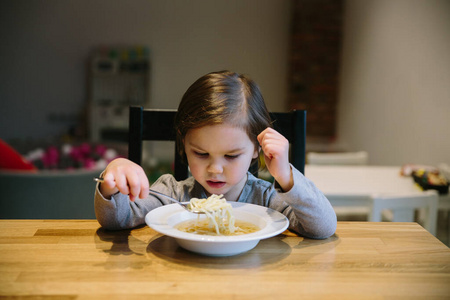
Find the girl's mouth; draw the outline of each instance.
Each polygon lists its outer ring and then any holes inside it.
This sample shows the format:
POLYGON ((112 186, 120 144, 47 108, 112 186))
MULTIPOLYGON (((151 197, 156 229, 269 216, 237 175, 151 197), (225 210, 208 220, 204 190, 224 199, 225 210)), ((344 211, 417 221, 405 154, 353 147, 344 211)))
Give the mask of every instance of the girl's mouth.
POLYGON ((213 181, 207 180, 209 181, 206 181, 208 185, 209 186, 216 189, 221 188, 226 184, 226 182, 218 181, 213 181))

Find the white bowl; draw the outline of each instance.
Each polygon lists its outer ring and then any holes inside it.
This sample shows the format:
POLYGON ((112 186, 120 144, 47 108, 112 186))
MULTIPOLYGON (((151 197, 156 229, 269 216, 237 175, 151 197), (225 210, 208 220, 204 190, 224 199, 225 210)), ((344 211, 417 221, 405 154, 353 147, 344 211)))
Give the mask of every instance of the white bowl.
POLYGON ((261 228, 259 231, 253 233, 235 236, 218 236, 200 235, 191 233, 183 232, 174 227, 181 222, 197 218, 196 214, 190 213, 177 204, 166 205, 155 209, 151 211, 146 215, 145 220, 148 226, 160 233, 174 238, 180 246, 187 250, 205 255, 214 256, 229 256, 236 255, 251 250, 257 245, 260 240, 272 237, 281 233, 287 229, 289 222, 287 218, 282 214, 269 208, 253 204, 234 202, 230 202, 233 208, 233 212, 235 219, 249 222, 254 224, 261 228))

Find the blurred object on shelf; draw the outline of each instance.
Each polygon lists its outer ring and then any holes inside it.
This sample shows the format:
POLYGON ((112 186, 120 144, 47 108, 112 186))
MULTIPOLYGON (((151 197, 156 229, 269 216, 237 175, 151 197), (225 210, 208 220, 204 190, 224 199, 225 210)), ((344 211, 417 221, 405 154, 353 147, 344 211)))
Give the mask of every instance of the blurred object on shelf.
POLYGON ((412 176, 412 174, 416 171, 423 170, 429 172, 438 172, 438 170, 436 167, 427 165, 415 164, 404 164, 401 169, 400 174, 404 176, 412 176))
POLYGON ((440 195, 448 194, 449 188, 449 183, 445 177, 441 175, 439 171, 428 171, 424 169, 415 170, 412 174, 414 181, 424 190, 434 190, 438 191, 440 195))
POLYGON ((149 51, 148 47, 142 46, 102 46, 93 50, 91 57, 91 71, 95 74, 115 74, 123 72, 136 73, 145 73, 149 67, 149 51))
POLYGON ((424 190, 434 190, 438 191, 440 195, 448 194, 450 181, 449 176, 450 172, 450 168, 446 163, 442 163, 437 167, 428 165, 418 164, 406 164, 402 166, 400 173, 403 176, 411 176, 416 183, 424 190))

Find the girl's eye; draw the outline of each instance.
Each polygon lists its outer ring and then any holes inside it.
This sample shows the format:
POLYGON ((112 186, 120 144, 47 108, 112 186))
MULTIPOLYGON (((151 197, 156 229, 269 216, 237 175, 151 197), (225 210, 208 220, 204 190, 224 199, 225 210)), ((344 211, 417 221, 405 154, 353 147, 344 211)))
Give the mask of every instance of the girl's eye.
POLYGON ((204 158, 202 157, 207 157, 208 155, 208 153, 196 152, 195 150, 195 153, 194 151, 195 155, 204 158))
POLYGON ((235 155, 226 155, 224 156, 228 159, 235 159, 239 157, 239 154, 235 155))

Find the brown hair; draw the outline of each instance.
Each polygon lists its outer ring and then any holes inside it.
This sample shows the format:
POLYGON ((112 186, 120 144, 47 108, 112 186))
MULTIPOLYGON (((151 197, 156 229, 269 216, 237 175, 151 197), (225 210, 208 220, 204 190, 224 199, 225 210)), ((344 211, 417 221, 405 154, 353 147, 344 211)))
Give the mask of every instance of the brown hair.
POLYGON ((229 71, 221 71, 207 74, 201 77, 190 86, 182 97, 175 120, 176 140, 177 146, 182 157, 185 157, 183 141, 186 135, 189 130, 209 125, 220 124, 226 123, 244 129, 257 149, 259 145, 256 136, 266 128, 271 126, 270 116, 266 107, 263 97, 257 84, 247 76, 229 71))

